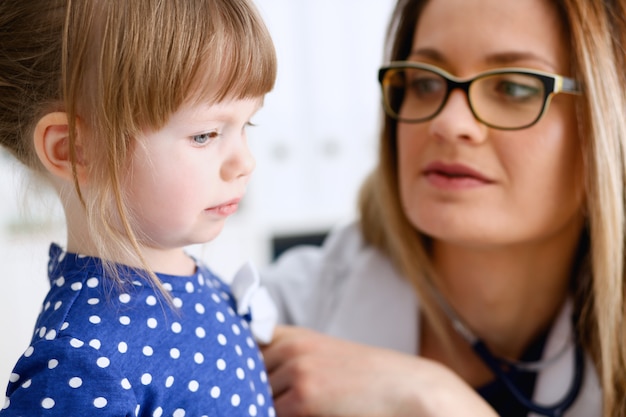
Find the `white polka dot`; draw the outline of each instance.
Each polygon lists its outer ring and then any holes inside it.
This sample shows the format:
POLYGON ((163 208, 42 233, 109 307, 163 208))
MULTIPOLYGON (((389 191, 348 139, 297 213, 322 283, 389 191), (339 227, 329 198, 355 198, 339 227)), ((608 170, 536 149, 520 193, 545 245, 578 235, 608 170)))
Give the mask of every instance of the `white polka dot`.
POLYGON ((100 300, 97 298, 91 298, 88 300, 88 304, 91 305, 95 305, 99 304, 100 300))
POLYGON ((163 288, 168 291, 172 291, 172 289, 173 289, 171 284, 169 283, 163 283, 163 288))
POLYGON ((70 345, 75 348, 79 348, 83 346, 84 344, 85 343, 77 339, 73 338, 70 341, 70 345))
POLYGON ((102 397, 99 397, 94 400, 94 406, 99 409, 106 407, 107 403, 107 401, 106 399, 102 397))
POLYGON ((245 373, 243 369, 239 368, 236 370, 236 374, 239 379, 242 380, 245 378, 245 373))
POLYGON ((63 304, 62 301, 57 301, 59 302, 55 303, 54 309, 55 311, 59 309, 62 305, 63 304))
POLYGON ((217 338, 219 344, 223 346, 225 346, 227 344, 227 340, 225 336, 223 334, 219 334, 217 338))
POLYGON ((198 283, 202 286, 204 286, 205 282, 204 276, 202 274, 198 274, 198 283))
POLYGON ((97 324, 101 323, 101 318, 98 316, 94 315, 89 317, 89 322, 93 324, 97 324))
POLYGON ((69 323, 68 322, 64 322, 60 329, 61 331, 62 329, 62 331, 67 329, 69 327, 69 323))
POLYGON ((142 351, 142 352, 144 355, 149 357, 153 355, 153 349, 149 346, 145 346, 142 351))
POLYGON ((44 311, 47 311, 50 307, 51 304, 48 300, 44 306, 44 311))
POLYGON ((104 357, 99 357, 96 362, 99 367, 102 368, 106 368, 110 365, 110 361, 108 358, 104 357))
POLYGON ((252 358, 248 358, 247 361, 247 365, 250 370, 254 370, 255 368, 255 362, 252 358))
POLYGON ((124 304, 129 303, 131 298, 129 294, 124 293, 119 296, 119 301, 124 304))
POLYGON ((163 413, 163 409, 161 407, 157 407, 159 408, 155 409, 152 415, 152 417, 162 417, 163 413))
POLYGON ((189 382, 188 387, 189 391, 193 392, 197 392, 199 388, 199 384, 197 381, 193 380, 189 382))
POLYGON ((150 306, 154 306, 157 304, 157 300, 155 296, 154 296, 151 295, 146 298, 146 304, 150 306))
POLYGON ((30 379, 26 381, 22 384, 22 388, 26 389, 30 387, 32 383, 32 379, 31 381, 30 379))
POLYGON ((258 394, 257 397, 257 402, 259 406, 264 406, 265 402, 265 398, 262 394, 258 394))
POLYGON ((120 323, 123 325, 129 325, 131 321, 129 317, 127 316, 121 316, 119 319, 120 323))
POLYGON ((59 277, 56 281, 56 285, 59 287, 61 287, 65 284, 65 280, 64 277, 59 277))
POLYGON ((166 388, 170 388, 173 385, 174 381, 174 377, 172 376, 168 376, 165 383, 166 388))
POLYGON ((203 328, 199 327, 198 327, 195 332, 197 337, 200 338, 204 338, 206 336, 206 332, 203 328))
POLYGON ((142 375, 141 379, 141 383, 144 385, 149 385, 152 381, 152 375, 148 373, 146 373, 142 375))
POLYGON ((221 301, 221 299, 217 296, 218 295, 214 293, 213 295, 212 293, 212 299, 215 301, 213 302, 220 303, 221 301))
POLYGON ((180 352, 177 348, 173 348, 170 350, 170 354, 171 358, 176 359, 178 359, 180 356, 180 352))
POLYGON ((272 407, 270 407, 268 411, 268 417, 276 417, 275 409, 272 407))
POLYGON ((141 408, 141 404, 137 404, 135 411, 135 416, 139 416, 139 413, 141 408))
POLYGON ((228 301, 229 301, 230 298, 228 293, 227 293, 223 291, 221 291, 220 295, 223 300, 228 301))
POLYGON ((235 407, 239 406, 241 401, 241 400, 238 394, 234 394, 231 398, 231 404, 235 407))
POLYGON ((219 398, 221 391, 219 387, 216 386, 212 388, 210 392, 211 397, 215 399, 219 398))
POLYGON ((147 326, 152 329, 154 329, 157 327, 158 323, 156 319, 154 318, 149 318, 147 321, 147 326))
POLYGON ((182 409, 176 409, 173 414, 173 417, 185 417, 186 411, 182 409))
POLYGON ((68 383, 71 388, 79 388, 83 383, 82 379, 79 377, 74 377, 70 379, 68 383))
POLYGON ((195 288, 192 282, 187 282, 185 286, 186 291, 189 293, 193 293, 195 288))
POLYGON ((173 301, 173 305, 178 308, 181 308, 183 305, 183 301, 179 298, 174 298, 173 301))
POLYGON ((223 313, 221 312, 217 312, 216 314, 216 318, 219 322, 224 323, 225 321, 225 317, 223 313))
POLYGON ((16 382, 20 379, 20 375, 16 373, 11 373, 9 380, 11 383, 15 383, 16 382))
POLYGON ((55 339, 57 334, 56 331, 57 330, 52 329, 46 334, 45 339, 48 340, 53 340, 55 339))
POLYGON ((254 348, 255 346, 253 339, 249 337, 247 337, 246 341, 248 346, 251 348, 254 348))
POLYGON ((97 278, 94 277, 87 280, 87 286, 90 288, 94 288, 98 286, 99 282, 98 278, 97 278))
POLYGON ((242 356, 243 353, 241 347, 238 345, 236 345, 235 348, 236 353, 240 356, 242 356))
POLYGON ((121 385, 125 390, 129 390, 133 387, 132 386, 130 382, 127 378, 125 378, 121 381, 121 385))
POLYGON ((180 323, 176 322, 174 322, 171 327, 172 332, 176 333, 177 334, 181 332, 182 331, 182 327, 180 323))
POLYGON ((267 381, 267 375, 265 371, 261 371, 259 375, 260 375, 260 378, 263 383, 266 383, 267 381))
POLYGON ((39 337, 42 338, 43 338, 46 333, 46 327, 42 327, 39 331, 39 337))
POLYGON ((128 351, 128 347, 127 343, 123 342, 120 342, 118 345, 118 351, 121 353, 126 353, 128 351))
POLYGON ((200 353, 196 353, 194 356, 194 361, 198 364, 202 364, 204 361, 204 356, 200 353))
POLYGON ((235 335, 239 335, 241 332, 239 328, 236 324, 233 324, 232 326, 232 330, 235 335))
POLYGON ((199 303, 195 305, 195 311, 199 314, 204 314, 205 312, 205 307, 201 304, 199 303))
POLYGON ((74 291, 80 291, 82 288, 82 283, 78 282, 71 284, 71 289, 74 291))
POLYGON ((222 371, 226 369, 226 362, 222 359, 218 359, 216 363, 217 368, 222 371))
POLYGON ((230 307, 228 307, 227 310, 230 316, 236 316, 236 314, 234 310, 230 307))
POLYGON ((99 350, 101 346, 101 344, 100 340, 96 339, 94 339, 89 342, 89 346, 93 347, 95 349, 99 350))
POLYGON ((54 407, 55 403, 55 401, 51 398, 47 397, 42 400, 41 404, 44 409, 50 409, 54 407))
POLYGON ((48 368, 52 370, 52 369, 56 368, 59 364, 59 361, 55 359, 51 359, 48 363, 48 368))
POLYGON ((253 403, 251 406, 250 404, 248 411, 250 416, 252 417, 256 417, 257 413, 257 409, 255 405, 253 403))

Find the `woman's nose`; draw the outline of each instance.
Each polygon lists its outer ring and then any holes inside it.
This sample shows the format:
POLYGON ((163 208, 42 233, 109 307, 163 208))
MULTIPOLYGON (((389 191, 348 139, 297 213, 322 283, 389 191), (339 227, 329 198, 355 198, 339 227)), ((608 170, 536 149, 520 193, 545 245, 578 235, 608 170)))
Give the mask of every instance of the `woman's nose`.
POLYGON ((487 131, 487 126, 477 119, 471 110, 468 98, 465 92, 457 89, 451 91, 446 102, 441 110, 430 122, 430 133, 443 140, 449 140, 453 141, 460 140, 473 143, 481 143, 486 139, 487 131))

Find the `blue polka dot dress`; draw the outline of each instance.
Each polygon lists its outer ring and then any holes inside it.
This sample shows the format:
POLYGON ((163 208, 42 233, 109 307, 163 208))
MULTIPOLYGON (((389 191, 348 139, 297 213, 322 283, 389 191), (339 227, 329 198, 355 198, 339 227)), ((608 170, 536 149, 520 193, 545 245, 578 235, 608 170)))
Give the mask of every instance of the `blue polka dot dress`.
POLYGON ((236 305, 228 286, 200 264, 192 277, 157 275, 172 297, 175 308, 170 307, 160 293, 154 290, 143 277, 135 272, 130 284, 120 289, 103 279, 101 263, 95 258, 66 253, 54 243, 50 249, 49 275, 51 287, 38 320, 32 342, 18 362, 11 375, 4 404, 0 416, 141 416, 160 417, 243 416, 250 417, 275 415, 266 373, 260 352, 252 337, 247 320, 235 313, 236 305))

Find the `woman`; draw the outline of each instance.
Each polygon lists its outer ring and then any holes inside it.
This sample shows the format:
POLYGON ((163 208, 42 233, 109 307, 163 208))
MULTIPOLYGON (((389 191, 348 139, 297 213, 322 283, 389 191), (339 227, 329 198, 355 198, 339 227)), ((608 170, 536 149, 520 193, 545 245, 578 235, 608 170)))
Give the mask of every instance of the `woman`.
POLYGON ((565 416, 626 416, 626 341, 624 333, 624 193, 625 87, 626 3, 621 0, 473 0, 399 0, 390 27, 388 64, 380 72, 385 114, 379 164, 362 189, 360 223, 334 230, 322 249, 300 249, 288 254, 265 274, 265 280, 279 304, 284 322, 304 326, 348 341, 297 328, 280 327, 272 344, 263 349, 279 415, 448 415, 565 416))

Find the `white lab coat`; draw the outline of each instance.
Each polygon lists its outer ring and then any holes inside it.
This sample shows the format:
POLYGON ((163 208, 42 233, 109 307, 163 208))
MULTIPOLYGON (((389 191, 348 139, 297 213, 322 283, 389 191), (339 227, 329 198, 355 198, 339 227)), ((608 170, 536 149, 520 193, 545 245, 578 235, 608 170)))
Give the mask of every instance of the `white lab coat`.
MULTIPOLYGON (((392 349, 409 354, 419 354, 419 302, 412 287, 394 269, 387 258, 378 251, 364 243, 357 224, 353 223, 333 231, 322 247, 304 247, 293 249, 284 255, 273 265, 261 274, 262 283, 267 287, 279 310, 279 322, 305 326, 330 335, 374 346, 392 349)), ((541 372, 536 383, 534 401, 540 404, 553 404, 560 400, 569 387, 573 371, 573 348, 541 372)), ((564 416, 569 417, 588 417, 601 416, 601 393, 596 371, 587 357, 584 382, 577 400, 564 416)), ((544 358, 553 357, 563 346, 563 341, 571 335, 571 321, 568 314, 572 307, 567 306, 561 313, 550 333, 544 352, 544 358)))

